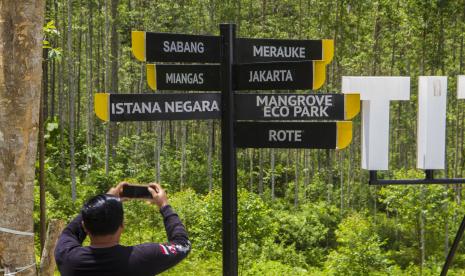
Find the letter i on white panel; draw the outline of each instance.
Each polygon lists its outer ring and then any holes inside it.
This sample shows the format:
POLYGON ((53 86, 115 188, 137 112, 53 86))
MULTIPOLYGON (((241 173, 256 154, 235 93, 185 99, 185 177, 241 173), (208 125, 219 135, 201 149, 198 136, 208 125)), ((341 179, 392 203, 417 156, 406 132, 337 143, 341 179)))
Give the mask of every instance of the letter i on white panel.
POLYGON ((426 170, 433 169, 444 169, 445 165, 445 139, 446 117, 447 87, 447 77, 443 76, 419 76, 418 114, 417 143, 417 168, 426 170))
POLYGON ((360 98, 362 102, 362 168, 368 170, 388 170, 389 142, 389 108, 391 100, 409 100, 410 96, 410 77, 348 77, 344 76, 342 79, 342 93, 360 93, 360 98))
POLYGON ((458 76, 457 77, 457 98, 460 99, 465 99, 465 77, 464 75, 460 75, 458 76))

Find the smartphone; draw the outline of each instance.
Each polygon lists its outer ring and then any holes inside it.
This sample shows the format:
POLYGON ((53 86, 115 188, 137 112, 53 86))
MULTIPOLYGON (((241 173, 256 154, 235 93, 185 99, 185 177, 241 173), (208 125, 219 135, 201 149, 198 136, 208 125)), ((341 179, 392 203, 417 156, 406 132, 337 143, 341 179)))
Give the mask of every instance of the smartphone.
POLYGON ((147 198, 151 199, 152 197, 151 193, 148 191, 148 187, 149 186, 128 184, 128 185, 123 186, 123 190, 121 195, 122 197, 133 198, 147 198))

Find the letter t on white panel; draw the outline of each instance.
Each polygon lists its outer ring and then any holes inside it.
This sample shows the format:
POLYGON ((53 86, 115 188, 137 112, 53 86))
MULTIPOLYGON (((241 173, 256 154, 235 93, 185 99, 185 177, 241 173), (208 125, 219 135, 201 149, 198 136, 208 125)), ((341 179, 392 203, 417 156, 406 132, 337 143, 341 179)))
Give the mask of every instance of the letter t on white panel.
POLYGON ((418 114, 417 143, 417 168, 426 170, 433 169, 444 169, 445 165, 445 140, 446 118, 447 86, 447 77, 443 76, 419 76, 418 114))
POLYGON ((358 77, 344 76, 342 79, 342 93, 360 93, 360 98, 362 102, 362 168, 368 170, 388 170, 389 142, 389 106, 391 100, 409 100, 410 96, 410 77, 358 77))
POLYGON ((457 76, 457 98, 460 99, 465 99, 465 75, 461 75, 457 76))

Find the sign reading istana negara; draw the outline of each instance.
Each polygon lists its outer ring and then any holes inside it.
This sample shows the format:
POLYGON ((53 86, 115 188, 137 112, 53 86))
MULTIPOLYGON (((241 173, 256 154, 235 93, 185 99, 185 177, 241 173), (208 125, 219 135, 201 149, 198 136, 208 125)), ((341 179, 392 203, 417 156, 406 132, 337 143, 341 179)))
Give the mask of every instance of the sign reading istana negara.
POLYGON ((314 93, 310 94, 253 94, 239 93, 235 95, 236 117, 237 120, 348 120, 357 115, 360 109, 360 99, 359 94, 318 94, 314 93))
POLYGON ((97 93, 95 96, 95 111, 98 117, 105 121, 146 121, 169 120, 185 120, 208 119, 218 119, 220 115, 221 98, 219 93, 193 93, 171 94, 121 94, 97 93))

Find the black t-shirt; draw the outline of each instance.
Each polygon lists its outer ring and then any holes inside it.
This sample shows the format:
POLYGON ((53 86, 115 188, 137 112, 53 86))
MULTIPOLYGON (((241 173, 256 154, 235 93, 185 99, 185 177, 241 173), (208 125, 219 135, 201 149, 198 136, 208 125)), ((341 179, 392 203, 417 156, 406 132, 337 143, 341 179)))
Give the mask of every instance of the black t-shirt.
POLYGON ((82 216, 78 215, 73 221, 71 221, 63 231, 58 241, 55 251, 55 258, 61 275, 66 276, 77 276, 92 275, 107 276, 132 275, 151 276, 160 273, 176 264, 186 257, 190 249, 190 243, 184 226, 181 222, 178 216, 169 205, 162 208, 160 211, 162 215, 169 242, 161 244, 157 243, 147 243, 134 246, 126 246, 118 245, 106 248, 94 248, 90 246, 83 247, 81 243, 85 240, 86 234, 82 226, 82 216))

